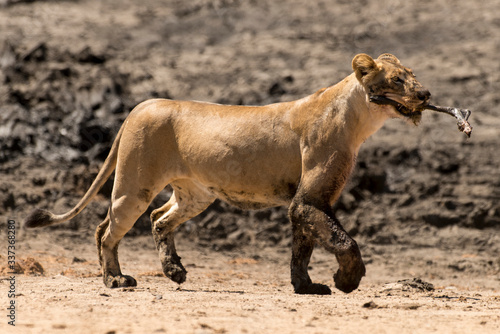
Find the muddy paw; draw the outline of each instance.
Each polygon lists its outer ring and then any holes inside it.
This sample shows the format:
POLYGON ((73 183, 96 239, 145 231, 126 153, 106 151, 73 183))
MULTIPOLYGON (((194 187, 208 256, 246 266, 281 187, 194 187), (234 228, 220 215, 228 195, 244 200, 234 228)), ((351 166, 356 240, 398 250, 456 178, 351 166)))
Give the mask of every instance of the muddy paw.
POLYGON ((131 287, 137 286, 137 281, 132 277, 127 275, 111 276, 109 275, 104 278, 104 282, 106 286, 106 287, 110 288, 131 287))
POLYGON ((176 263, 175 263, 171 261, 164 261, 162 264, 163 271, 165 275, 173 281, 179 284, 181 284, 185 282, 187 272, 183 266, 180 262, 176 263))
POLYGON ((361 263, 361 266, 355 270, 347 273, 339 269, 334 276, 334 280, 336 288, 346 293, 349 293, 358 288, 361 279, 365 274, 365 268, 363 263, 361 263))
POLYGON ((328 286, 321 284, 316 283, 312 283, 310 284, 301 286, 295 289, 295 293, 298 294, 305 294, 324 295, 329 295, 332 293, 330 288, 328 286))

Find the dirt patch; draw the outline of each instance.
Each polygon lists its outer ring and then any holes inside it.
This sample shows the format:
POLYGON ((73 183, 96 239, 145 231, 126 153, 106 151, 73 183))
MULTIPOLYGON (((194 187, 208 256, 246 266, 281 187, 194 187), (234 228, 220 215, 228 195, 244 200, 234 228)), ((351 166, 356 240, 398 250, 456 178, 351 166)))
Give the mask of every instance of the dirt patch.
MULTIPOLYGON (((404 249, 386 246, 383 251, 367 251, 367 275, 357 290, 348 295, 335 290, 331 296, 313 296, 295 295, 289 280, 289 248, 276 246, 267 248, 243 247, 235 251, 215 251, 194 245, 185 239, 179 239, 178 248, 188 271, 187 282, 179 286, 161 275, 161 265, 150 237, 124 238, 121 247, 122 270, 138 278, 138 286, 133 288, 113 289, 105 288, 100 277, 79 273, 96 273, 99 268, 98 263, 89 261, 73 262, 75 251, 83 258, 91 258, 95 255, 91 237, 74 249, 72 239, 58 239, 53 235, 27 235, 19 242, 21 254, 31 254, 46 269, 44 276, 17 275, 17 297, 19 321, 15 332, 26 333, 54 331, 80 333, 91 331, 101 333, 152 332, 207 333, 258 333, 276 331, 315 333, 320 332, 358 333, 368 326, 378 332, 396 333, 403 328, 409 332, 496 333, 500 327, 500 292, 498 288, 498 274, 476 274, 467 270, 458 274, 443 264, 437 265, 440 260, 447 263, 460 259, 459 253, 451 251, 404 249), (425 278, 415 280, 416 274, 425 278), (431 258, 436 264, 430 265, 431 258)), ((318 248, 313 255, 309 270, 314 281, 333 286, 332 276, 336 269, 335 257, 318 248)))
MULTIPOLYGON (((432 92, 432 103, 471 109, 474 131, 470 140, 457 131, 454 118, 426 111, 419 128, 393 120, 363 145, 353 177, 334 209, 338 218, 360 246, 368 271, 359 290, 347 296, 337 291, 330 297, 293 296, 288 273, 291 230, 285 208, 245 212, 220 202, 180 228, 176 239, 185 242, 180 255, 187 259, 188 281, 180 288, 163 277, 150 234, 149 213, 169 199, 168 188, 158 196, 121 245, 123 270, 139 278, 139 286, 132 291, 103 289, 93 238, 94 228, 107 215, 112 179, 83 213, 66 224, 18 234, 18 264, 25 272, 19 275, 19 332, 170 332, 200 333, 229 332, 357 332, 372 328, 374 332, 478 332, 499 332, 500 185, 499 118, 500 64, 494 61, 500 52, 498 12, 500 5, 493 1, 456 4, 443 0, 428 2, 302 1, 141 1, 4 1, 0 1, 0 236, 4 237, 8 218, 20 223, 35 206, 61 213, 72 207, 89 187, 99 169, 123 120, 138 102, 155 97, 257 105, 296 99, 339 81, 351 72, 350 60, 360 51, 375 56, 387 51, 396 55, 418 75, 419 80, 432 92), (397 281, 418 278, 434 285, 434 291, 406 288, 397 281), (97 320, 89 327, 89 318, 97 320)), ((318 249, 310 268, 314 281, 331 286, 336 264, 332 257, 318 249)))
MULTIPOLYGON (((23 275, 21 274, 28 275, 39 276, 44 274, 44 270, 42 266, 38 261, 31 257, 23 258, 16 260, 13 268, 6 266, 0 266, 0 272, 3 276, 7 276, 9 273, 13 273, 17 275, 23 275)), ((3 263, 8 263, 2 257, 3 263)))

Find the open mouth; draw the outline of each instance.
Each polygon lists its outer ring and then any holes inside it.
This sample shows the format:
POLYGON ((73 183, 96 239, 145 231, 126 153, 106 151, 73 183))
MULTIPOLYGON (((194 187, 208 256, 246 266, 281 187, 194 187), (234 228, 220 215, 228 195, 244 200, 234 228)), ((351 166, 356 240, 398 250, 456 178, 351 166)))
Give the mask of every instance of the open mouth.
POLYGON ((399 102, 384 95, 374 95, 370 96, 370 102, 372 102, 381 105, 390 105, 394 107, 401 114, 407 117, 409 117, 416 116, 421 114, 421 109, 413 109, 413 110, 407 107, 403 104, 399 102))

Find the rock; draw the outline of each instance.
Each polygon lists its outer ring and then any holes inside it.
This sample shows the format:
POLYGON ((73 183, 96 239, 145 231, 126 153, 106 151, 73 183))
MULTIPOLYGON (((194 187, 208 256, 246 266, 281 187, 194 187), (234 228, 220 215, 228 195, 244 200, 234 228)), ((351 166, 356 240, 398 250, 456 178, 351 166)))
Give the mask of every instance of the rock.
POLYGON ((403 288, 407 287, 415 289, 422 291, 433 291, 434 289, 434 285, 430 283, 426 282, 419 278, 413 278, 411 279, 399 280, 398 283, 402 284, 403 288))
POLYGON ((83 63, 100 64, 104 63, 106 61, 106 57, 103 55, 95 54, 89 46, 87 46, 77 54, 76 58, 79 62, 83 63))
POLYGON ((417 290, 423 292, 430 291, 434 291, 434 285, 430 283, 426 282, 419 278, 408 279, 400 280, 395 283, 389 283, 385 284, 383 290, 380 292, 400 291, 417 290))
POLYGON ((424 221, 425 223, 441 228, 451 225, 459 223, 461 220, 457 215, 446 211, 441 212, 423 214, 421 217, 424 221))
POLYGON ((3 208, 6 210, 9 209, 15 209, 16 205, 16 201, 13 193, 10 192, 3 196, 2 201, 3 208))
POLYGON ((364 303, 362 306, 363 308, 374 309, 380 308, 375 302, 371 301, 370 302, 364 303))
POLYGON ((4 69, 13 66, 16 62, 16 54, 12 45, 12 44, 6 41, 0 50, 0 68, 4 69))
POLYGON ((47 47, 45 42, 40 42, 28 48, 26 52, 25 52, 20 56, 20 60, 25 61, 34 61, 39 62, 44 61, 46 60, 47 52, 47 47))
POLYGON ((278 96, 286 94, 286 90, 283 87, 280 82, 275 82, 269 89, 269 95, 274 96, 278 96))

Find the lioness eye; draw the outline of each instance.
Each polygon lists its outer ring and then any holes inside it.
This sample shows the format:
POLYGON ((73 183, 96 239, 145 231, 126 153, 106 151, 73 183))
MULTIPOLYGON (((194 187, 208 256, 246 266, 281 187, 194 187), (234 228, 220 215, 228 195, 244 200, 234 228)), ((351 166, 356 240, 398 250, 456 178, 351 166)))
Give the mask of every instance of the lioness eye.
POLYGON ((397 77, 393 77, 392 80, 394 83, 399 84, 403 84, 404 82, 404 80, 399 77, 395 76, 397 77))

